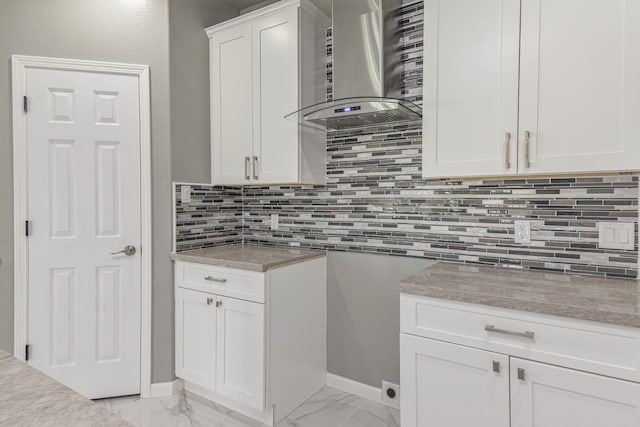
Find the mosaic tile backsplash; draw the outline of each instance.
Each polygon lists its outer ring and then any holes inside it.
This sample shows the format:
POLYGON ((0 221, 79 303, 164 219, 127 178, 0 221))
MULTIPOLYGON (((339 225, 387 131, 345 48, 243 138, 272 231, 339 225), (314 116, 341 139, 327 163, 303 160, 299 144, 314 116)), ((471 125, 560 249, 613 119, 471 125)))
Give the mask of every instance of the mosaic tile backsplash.
MULTIPOLYGON (((462 262, 620 277, 637 277, 638 255, 637 233, 638 211, 638 175, 582 177, 534 178, 469 181, 426 181, 421 178, 421 122, 363 128, 327 133, 327 184, 323 186, 282 186, 245 188, 193 186, 191 204, 182 204, 178 188, 176 204, 176 249, 180 251, 231 243, 245 243, 399 255, 462 262), (597 229, 599 221, 620 221, 636 223, 636 245, 633 251, 599 249, 597 229), (514 243, 514 220, 531 220, 532 243, 525 246, 514 243), (270 230, 270 214, 279 214, 279 230, 270 230)), ((398 19, 404 47, 399 55, 404 65, 405 99, 421 103, 422 39, 422 1, 402 7, 398 19)), ((331 96, 330 32, 327 49, 328 98, 331 96)))

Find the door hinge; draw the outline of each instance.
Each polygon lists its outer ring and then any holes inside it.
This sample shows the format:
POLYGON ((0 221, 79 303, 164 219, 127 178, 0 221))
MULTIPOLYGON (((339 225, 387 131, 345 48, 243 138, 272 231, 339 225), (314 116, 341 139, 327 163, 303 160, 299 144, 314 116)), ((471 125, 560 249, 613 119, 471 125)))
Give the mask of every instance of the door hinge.
POLYGON ((31 347, 28 343, 26 346, 25 344, 25 361, 28 361, 30 359, 31 353, 31 347))
POLYGON ((25 223, 25 236, 30 236, 30 221, 26 220, 25 223))
POLYGON ((28 98, 25 94, 25 96, 23 96, 23 109, 24 113, 28 113, 28 98))

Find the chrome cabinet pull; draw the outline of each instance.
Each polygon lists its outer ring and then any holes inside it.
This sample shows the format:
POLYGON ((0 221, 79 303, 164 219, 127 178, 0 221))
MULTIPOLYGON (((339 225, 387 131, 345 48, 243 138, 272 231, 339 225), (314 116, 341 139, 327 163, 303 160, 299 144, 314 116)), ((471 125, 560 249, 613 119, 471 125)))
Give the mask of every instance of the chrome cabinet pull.
POLYGON ((218 307, 222 306, 222 302, 221 300, 217 300, 216 303, 216 307, 218 307))
POLYGON ((521 381, 524 381, 525 379, 525 369, 523 368, 518 368, 517 371, 517 379, 521 381))
POLYGON ((244 170, 245 174, 245 179, 248 180, 250 179, 250 174, 249 170, 250 166, 250 157, 246 155, 245 160, 244 170))
POLYGON ((529 331, 521 332, 497 328, 495 326, 487 324, 484 329, 485 331, 515 336, 521 337, 529 339, 534 339, 534 332, 529 331))
POLYGON ((211 305, 213 302, 213 298, 209 297, 207 297, 206 303, 208 304, 206 305, 211 305))
POLYGON ((221 278, 217 278, 210 276, 206 276, 204 279, 204 280, 209 281, 220 283, 224 283, 223 284, 227 282, 227 279, 221 278))
POLYGON ((258 158, 257 156, 253 156, 253 177, 256 181, 259 178, 258 173, 258 158))
POLYGON ((511 136, 510 132, 506 132, 505 135, 505 167, 507 170, 511 168, 510 159, 510 140, 511 136))
POLYGON ((493 361, 492 364, 492 368, 493 372, 498 373, 500 372, 500 362, 498 361, 493 361))
POLYGON ((524 131, 525 157, 525 168, 529 168, 530 166, 530 155, 529 151, 530 141, 530 131, 526 130, 524 131))

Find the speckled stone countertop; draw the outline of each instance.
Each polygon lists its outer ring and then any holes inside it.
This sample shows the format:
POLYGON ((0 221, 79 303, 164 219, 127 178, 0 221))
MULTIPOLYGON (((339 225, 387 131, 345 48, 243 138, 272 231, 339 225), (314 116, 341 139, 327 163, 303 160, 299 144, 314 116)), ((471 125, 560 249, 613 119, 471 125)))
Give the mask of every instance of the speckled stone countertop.
POLYGON ((640 282, 636 280, 605 278, 494 267, 477 266, 440 262, 400 281, 399 288, 401 293, 425 296, 443 299, 525 311, 634 327, 640 327, 640 282))
POLYGON ((176 253, 171 254, 171 259, 178 261, 183 261, 246 270, 262 272, 292 264, 326 256, 324 252, 263 246, 231 245, 201 249, 176 253))
POLYGON ((128 422, 112 414, 106 409, 61 384, 23 362, 0 350, 0 426, 38 426, 119 427, 132 426, 128 422))

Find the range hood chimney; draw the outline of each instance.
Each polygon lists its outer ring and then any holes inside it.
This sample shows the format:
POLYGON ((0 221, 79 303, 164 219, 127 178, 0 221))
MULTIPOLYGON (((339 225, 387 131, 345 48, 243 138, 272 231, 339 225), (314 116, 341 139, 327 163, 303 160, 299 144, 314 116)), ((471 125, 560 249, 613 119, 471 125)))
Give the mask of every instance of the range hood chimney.
POLYGON ((421 108, 411 102, 400 99, 402 80, 402 64, 398 59, 400 41, 396 26, 396 11, 401 5, 401 0, 333 0, 332 4, 333 28, 333 99, 326 102, 306 107, 286 117, 315 128, 338 130, 355 127, 411 120, 421 119, 421 108))

